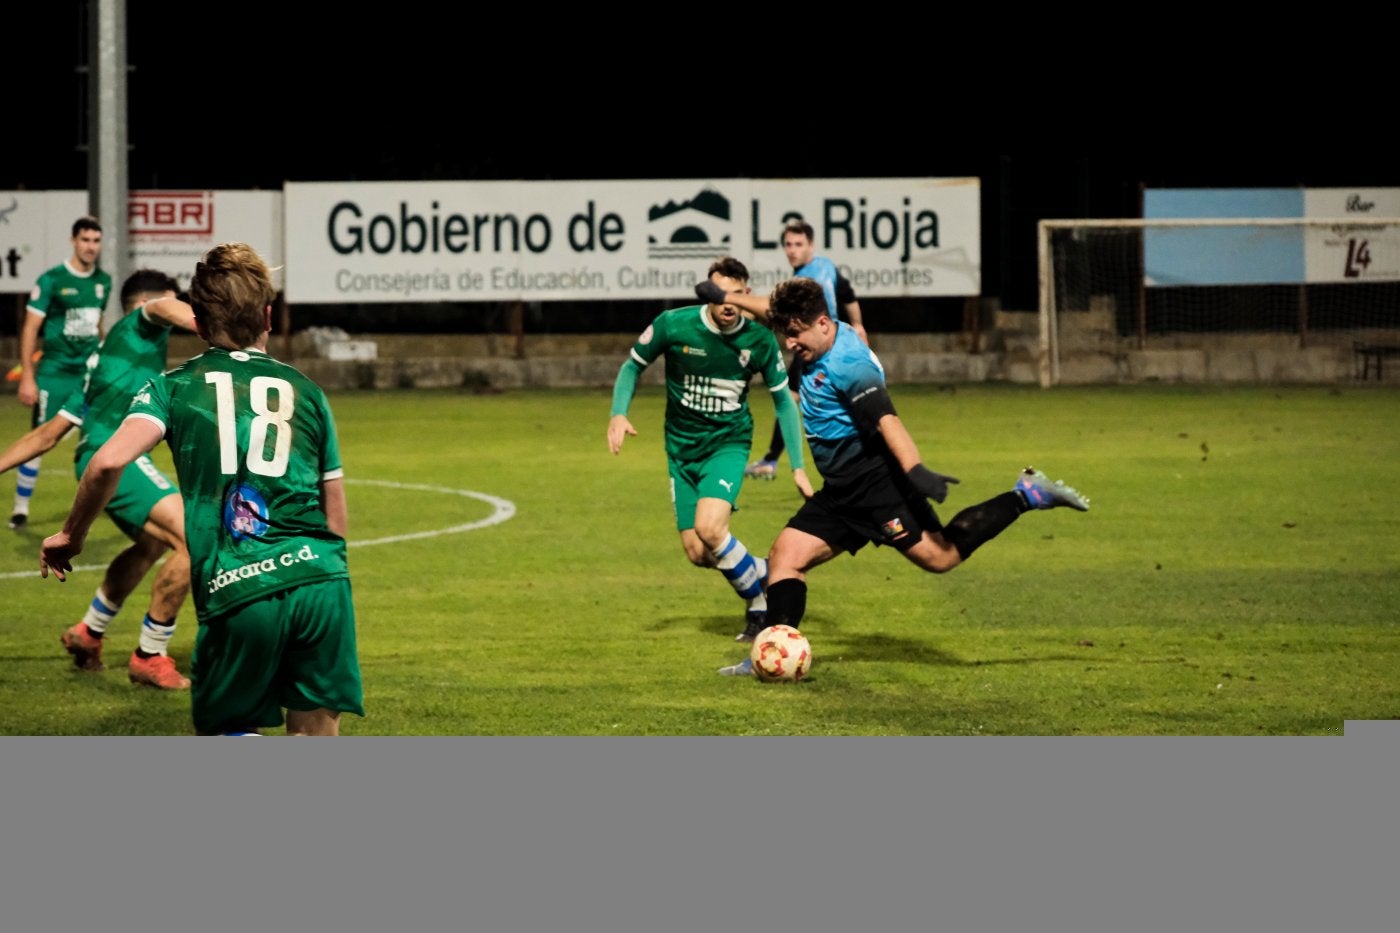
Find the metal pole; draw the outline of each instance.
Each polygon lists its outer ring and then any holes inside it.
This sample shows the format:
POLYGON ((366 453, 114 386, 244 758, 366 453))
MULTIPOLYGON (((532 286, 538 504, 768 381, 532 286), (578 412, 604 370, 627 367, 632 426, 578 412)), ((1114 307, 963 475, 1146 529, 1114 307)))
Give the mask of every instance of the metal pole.
MULTIPOLYGON (((119 290, 131 266, 128 227, 128 171, 126 17, 125 0, 88 0, 89 26, 89 85, 88 194, 89 212, 98 218, 103 227, 103 248, 100 265, 111 274, 115 289, 119 290)), ((102 323, 104 334, 122 313, 119 300, 111 299, 102 323)))

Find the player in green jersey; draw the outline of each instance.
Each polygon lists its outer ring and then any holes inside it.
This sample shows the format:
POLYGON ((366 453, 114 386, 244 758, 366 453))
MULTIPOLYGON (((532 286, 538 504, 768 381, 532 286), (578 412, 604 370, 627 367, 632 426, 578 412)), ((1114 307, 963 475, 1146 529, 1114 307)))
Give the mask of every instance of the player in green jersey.
MULTIPOLYGON (((31 427, 36 427, 48 420, 75 389, 82 387, 88 357, 96 350, 100 337, 101 318, 112 289, 112 277, 97 265, 102 243, 102 227, 96 219, 87 215, 76 220, 71 227, 72 257, 42 274, 31 291, 19 340, 21 372, 17 401, 32 408, 31 427), (34 360, 36 350, 43 351, 37 365, 34 360)), ((20 529, 27 524, 32 496, 40 469, 40 458, 35 458, 20 467, 9 528, 20 529)))
POLYGON ((199 333, 210 346, 204 353, 149 381, 133 400, 130 411, 114 435, 91 457, 62 531, 44 540, 40 573, 65 579, 96 515, 113 494, 123 468, 164 438, 170 446, 185 507, 192 590, 199 626, 192 666, 192 715, 197 734, 244 734, 283 723, 291 734, 337 735, 342 712, 364 713, 345 540, 347 511, 335 425, 325 393, 304 374, 266 354, 275 291, 267 264, 245 243, 223 243, 207 251, 197 265, 189 290, 199 333))
MULTIPOLYGON (((139 642, 128 663, 129 680, 163 689, 185 689, 191 684, 178 670, 167 649, 176 626, 176 617, 189 590, 189 561, 184 540, 184 510, 175 485, 145 456, 123 470, 117 493, 105 511, 133 543, 111 561, 84 617, 62 633, 61 641, 79 670, 103 671, 102 652, 106 630, 130 595, 157 561, 169 554, 153 582, 149 608, 142 623, 139 642)), ((75 427, 83 429, 75 454, 74 470, 79 477, 92 453, 116 430, 137 390, 166 367, 170 328, 195 329, 191 306, 175 299, 179 285, 171 276, 157 270, 141 268, 124 281, 120 296, 125 315, 109 330, 98 351, 89 357, 86 387, 73 393, 56 414, 0 453, 0 473, 45 454, 75 427)))
MULTIPOLYGON (((799 417, 787 387, 787 376, 776 338, 770 330, 747 319, 734 304, 702 304, 664 311, 640 335, 620 369, 615 384, 607 435, 610 452, 618 454, 626 436, 637 434, 627 415, 640 376, 656 359, 664 357, 667 396, 664 435, 676 522, 685 555, 696 567, 717 568, 746 603, 745 627, 735 640, 751 640, 766 624, 766 560, 753 556, 729 531, 729 520, 741 489, 754 429, 748 398, 750 381, 760 374, 770 391, 780 426, 787 439, 794 481, 804 498, 813 494, 804 469, 799 417)), ((748 293, 749 273, 741 261, 727 256, 710 265, 707 278, 728 293, 748 293)))

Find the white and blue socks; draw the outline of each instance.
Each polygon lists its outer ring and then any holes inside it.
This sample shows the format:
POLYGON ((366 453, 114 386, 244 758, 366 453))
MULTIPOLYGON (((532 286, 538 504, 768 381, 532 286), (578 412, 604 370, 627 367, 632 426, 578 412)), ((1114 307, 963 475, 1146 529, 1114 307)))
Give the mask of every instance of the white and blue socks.
POLYGON ((17 473, 16 489, 12 511, 11 515, 29 515, 31 500, 40 469, 41 458, 37 457, 19 466, 17 473))
POLYGON ((767 574, 767 561, 750 554, 742 543, 731 534, 713 553, 717 563, 717 567, 729 582, 739 596, 748 601, 750 610, 765 610, 764 584, 767 574))
POLYGON ((163 655, 167 654, 168 645, 176 628, 174 620, 167 624, 154 619, 147 613, 144 618, 141 629, 137 652, 143 656, 163 655))
POLYGON ((102 638, 107 627, 121 609, 122 603, 111 601, 106 595, 103 589, 99 587, 87 611, 82 620, 86 625, 93 637, 102 638))

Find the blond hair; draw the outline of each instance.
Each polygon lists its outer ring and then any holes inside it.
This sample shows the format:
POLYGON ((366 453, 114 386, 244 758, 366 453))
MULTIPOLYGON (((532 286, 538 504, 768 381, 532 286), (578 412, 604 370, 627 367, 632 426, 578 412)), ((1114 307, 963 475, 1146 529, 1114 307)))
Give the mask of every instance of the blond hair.
POLYGON ((267 329, 266 310, 274 300, 276 293, 268 266, 252 247, 244 243, 229 242, 217 245, 208 250, 197 264, 189 290, 192 305, 209 341, 215 344, 229 343, 238 348, 253 346, 267 329))

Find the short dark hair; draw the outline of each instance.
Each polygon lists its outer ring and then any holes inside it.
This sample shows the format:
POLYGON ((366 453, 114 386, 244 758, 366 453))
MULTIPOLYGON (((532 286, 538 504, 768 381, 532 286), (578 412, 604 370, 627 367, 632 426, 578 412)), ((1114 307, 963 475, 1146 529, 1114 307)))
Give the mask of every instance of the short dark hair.
POLYGON ((102 227, 99 221, 94 217, 90 215, 84 215, 73 222, 71 230, 71 237, 77 237, 82 230, 93 230, 98 232, 102 232, 102 227))
POLYGON ((800 217, 795 217, 790 219, 784 224, 783 233, 784 238, 789 233, 803 234, 810 242, 815 242, 815 231, 811 224, 800 217))
POLYGON ((122 307, 127 309, 133 297, 142 293, 160 294, 167 291, 179 293, 179 284, 175 278, 160 270, 149 268, 142 268, 133 272, 127 277, 122 286, 120 296, 122 307))
POLYGON ((749 273, 746 266, 738 259, 730 255, 719 259, 712 263, 707 272, 707 277, 716 273, 726 277, 747 283, 749 279, 749 273))
POLYGON ((802 275, 779 282, 769 297, 769 323, 771 328, 780 332, 788 330, 790 325, 796 322, 802 325, 799 329, 804 330, 812 325, 823 315, 830 316, 830 312, 822 286, 815 280, 802 275))

